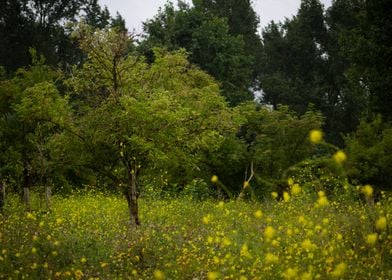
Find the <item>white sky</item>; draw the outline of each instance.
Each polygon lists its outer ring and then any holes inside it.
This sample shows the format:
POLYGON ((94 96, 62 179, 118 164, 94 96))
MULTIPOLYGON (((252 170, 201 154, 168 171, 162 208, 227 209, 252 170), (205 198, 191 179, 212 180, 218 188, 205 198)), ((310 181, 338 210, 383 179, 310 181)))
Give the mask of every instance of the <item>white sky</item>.
MULTIPOLYGON (((168 1, 164 0, 99 0, 99 3, 103 6, 107 6, 111 14, 114 16, 117 11, 126 19, 127 26, 130 31, 134 30, 138 33, 142 31, 142 22, 152 18, 157 12, 159 7, 162 7, 168 1)), ((278 21, 283 21, 286 17, 290 18, 292 15, 296 14, 301 2, 300 0, 253 0, 256 13, 260 16, 260 26, 263 27, 267 25, 271 20, 278 21)), ((331 4, 332 0, 321 0, 321 1, 327 9, 331 4)), ((172 0, 175 4, 177 0, 172 0)), ((191 0, 187 0, 186 2, 191 2, 191 0)))

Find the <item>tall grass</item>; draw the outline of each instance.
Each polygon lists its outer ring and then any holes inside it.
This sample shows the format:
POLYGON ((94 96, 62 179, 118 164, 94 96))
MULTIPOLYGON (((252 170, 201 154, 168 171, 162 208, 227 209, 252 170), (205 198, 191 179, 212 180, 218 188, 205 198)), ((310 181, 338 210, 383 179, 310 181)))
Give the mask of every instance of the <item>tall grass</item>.
POLYGON ((351 199, 335 201, 323 194, 306 193, 295 187, 282 201, 268 200, 262 203, 251 203, 244 201, 196 201, 185 198, 159 200, 155 199, 141 199, 140 205, 142 225, 136 229, 129 226, 126 202, 122 197, 95 192, 76 193, 68 197, 54 196, 52 211, 40 210, 35 197, 34 212, 25 212, 15 197, 9 197, 4 213, 0 220, 0 279, 200 279, 392 279, 392 236, 391 231, 392 209, 392 199, 384 194, 374 205, 358 199, 351 199))

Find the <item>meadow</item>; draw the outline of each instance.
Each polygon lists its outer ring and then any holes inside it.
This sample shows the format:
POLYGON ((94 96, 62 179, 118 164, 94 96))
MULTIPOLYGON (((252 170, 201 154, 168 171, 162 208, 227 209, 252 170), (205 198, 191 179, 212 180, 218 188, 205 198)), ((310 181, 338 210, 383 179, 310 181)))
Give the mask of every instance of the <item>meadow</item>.
POLYGON ((44 209, 38 196, 33 197, 33 211, 27 213, 16 197, 10 196, 0 222, 0 279, 309 279, 392 279, 392 235, 391 231, 392 209, 392 198, 385 193, 381 193, 375 203, 368 198, 374 193, 370 186, 359 188, 349 193, 347 189, 338 199, 329 198, 323 191, 315 192, 306 191, 292 181, 290 189, 281 200, 276 200, 277 193, 271 193, 271 198, 261 202, 254 202, 238 200, 226 201, 211 200, 199 201, 184 197, 160 199, 140 198, 140 216, 142 224, 138 228, 130 227, 126 203, 124 197, 97 191, 80 191, 68 196, 54 196, 52 208, 49 212, 44 209))

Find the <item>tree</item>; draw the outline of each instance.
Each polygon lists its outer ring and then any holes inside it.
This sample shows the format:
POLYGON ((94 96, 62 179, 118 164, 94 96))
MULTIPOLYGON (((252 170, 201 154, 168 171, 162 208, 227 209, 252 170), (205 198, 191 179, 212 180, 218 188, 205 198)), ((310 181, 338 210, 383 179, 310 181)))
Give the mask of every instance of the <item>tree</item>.
POLYGON ((354 184, 370 184, 377 187, 379 189, 390 189, 391 184, 391 180, 389 175, 392 170, 392 158, 389 152, 392 148, 392 127, 386 122, 382 121, 381 117, 379 116, 373 120, 369 121, 362 120, 356 132, 345 138, 345 142, 347 146, 348 158, 348 174, 354 184))
POLYGON ((81 27, 78 31, 78 35, 81 39, 81 47, 88 53, 88 59, 81 69, 74 72, 74 78, 69 81, 69 85, 75 94, 80 93, 87 97, 77 103, 79 109, 79 117, 73 133, 73 150, 68 152, 77 154, 84 160, 84 165, 110 180, 111 184, 121 189, 127 200, 132 224, 139 224, 138 207, 138 181, 144 170, 154 171, 165 170, 172 174, 180 169, 185 172, 197 169, 203 151, 218 149, 223 140, 223 132, 232 130, 231 114, 219 92, 218 87, 212 78, 189 63, 183 50, 172 54, 161 50, 154 50, 155 61, 151 64, 147 64, 141 59, 126 52, 131 41, 125 33, 117 33, 113 30, 92 31, 87 27, 81 27))
POLYGON ((308 158, 312 155, 312 148, 307 140, 309 133, 312 129, 320 129, 323 122, 323 118, 319 112, 309 110, 303 115, 299 117, 287 107, 279 107, 278 110, 271 110, 266 107, 249 103, 239 107, 241 114, 245 119, 238 134, 247 146, 247 157, 249 166, 252 166, 254 174, 255 182, 254 186, 258 188, 264 195, 270 187, 279 185, 282 178, 288 169, 292 166, 308 158))
POLYGON ((61 97, 55 84, 55 78, 59 75, 45 65, 42 56, 39 60, 32 50, 33 64, 29 69, 19 69, 15 77, 11 80, 2 81, 0 87, 2 93, 1 106, 1 124, 2 140, 1 145, 2 155, 1 159, 2 163, 1 176, 10 178, 15 184, 23 187, 25 201, 29 208, 29 190, 35 182, 49 187, 49 181, 53 174, 53 162, 51 162, 48 143, 53 135, 59 133, 68 121, 69 111, 66 98, 61 97))
POLYGON ((242 36, 230 34, 230 29, 226 19, 216 16, 211 13, 205 13, 203 9, 199 9, 195 7, 190 7, 183 2, 179 2, 178 10, 172 4, 168 4, 153 19, 144 23, 144 30, 146 33, 146 37, 141 46, 142 52, 149 53, 153 47, 164 47, 170 50, 177 50, 184 47, 189 53, 189 58, 191 62, 198 65, 201 69, 206 71, 217 79, 222 85, 222 93, 231 105, 235 105, 246 100, 252 99, 252 95, 248 88, 252 85, 252 55, 246 53, 246 49, 244 40, 242 36))

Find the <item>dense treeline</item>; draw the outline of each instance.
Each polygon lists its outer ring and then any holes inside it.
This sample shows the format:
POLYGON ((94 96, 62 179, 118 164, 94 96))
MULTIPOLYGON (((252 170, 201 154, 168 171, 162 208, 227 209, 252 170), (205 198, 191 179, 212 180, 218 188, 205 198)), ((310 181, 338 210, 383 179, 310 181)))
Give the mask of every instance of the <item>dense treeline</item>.
POLYGON ((192 6, 180 1, 177 6, 166 4, 153 19, 144 23, 144 34, 139 42, 127 32, 124 21, 119 14, 114 18, 94 0, 64 1, 19 0, 2 2, 0 8, 0 108, 0 179, 28 198, 32 186, 61 186, 65 189, 85 185, 95 185, 120 189, 127 199, 131 217, 138 224, 137 201, 140 191, 184 191, 206 195, 262 197, 266 193, 283 185, 288 176, 308 176, 327 189, 347 184, 371 184, 384 189, 390 188, 392 133, 389 123, 391 119, 391 37, 387 35, 391 25, 389 1, 335 0, 327 11, 318 0, 303 0, 296 16, 281 23, 272 22, 258 35, 258 18, 249 0, 194 0, 192 6), (325 161, 338 149, 330 144, 315 146, 307 140, 309 131, 322 128, 327 140, 348 152, 347 173, 325 161), (209 187, 211 175, 217 175, 213 190, 209 187), (336 176, 337 180, 323 180, 329 175, 336 176), (300 165, 306 172, 295 172, 300 165))

